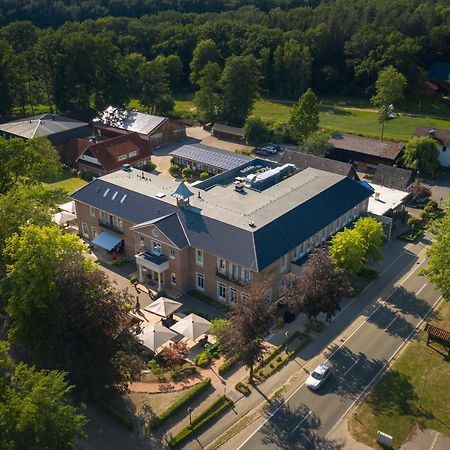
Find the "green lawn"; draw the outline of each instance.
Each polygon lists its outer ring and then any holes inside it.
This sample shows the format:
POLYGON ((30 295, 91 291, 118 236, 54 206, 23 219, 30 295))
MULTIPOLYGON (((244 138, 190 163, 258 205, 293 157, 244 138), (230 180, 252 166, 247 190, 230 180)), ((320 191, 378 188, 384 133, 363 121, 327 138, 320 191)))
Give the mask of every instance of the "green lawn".
POLYGON ((61 189, 65 191, 69 194, 73 193, 76 190, 87 184, 87 181, 77 177, 74 177, 70 170, 64 169, 60 175, 51 179, 44 180, 44 184, 47 188, 52 190, 61 189))
MULTIPOLYGON (((393 365, 391 370, 382 378, 358 408, 350 420, 350 429, 355 438, 375 448, 375 436, 378 429, 394 436, 394 448, 399 448, 407 438, 415 422, 444 434, 450 437, 450 412, 449 403, 450 381, 450 360, 442 354, 426 346, 426 333, 421 333, 419 339, 411 343, 399 358, 393 365)), ((450 329, 450 302, 444 302, 438 310, 438 317, 430 321, 444 329, 450 329)), ((431 345, 446 354, 445 350, 437 344, 431 345)))
MULTIPOLYGON (((378 138, 380 133, 380 126, 377 120, 377 114, 375 111, 345 108, 341 107, 328 107, 322 106, 320 114, 320 126, 330 130, 361 135, 378 138)), ((401 115, 395 119, 388 122, 385 126, 384 136, 386 139, 399 140, 408 140, 413 134, 417 126, 428 126, 436 128, 450 129, 450 113, 449 120, 431 118, 426 116, 417 117, 401 115)), ((263 100, 256 102, 253 114, 261 117, 266 120, 272 120, 282 122, 288 122, 291 106, 289 103, 273 100, 263 100)))

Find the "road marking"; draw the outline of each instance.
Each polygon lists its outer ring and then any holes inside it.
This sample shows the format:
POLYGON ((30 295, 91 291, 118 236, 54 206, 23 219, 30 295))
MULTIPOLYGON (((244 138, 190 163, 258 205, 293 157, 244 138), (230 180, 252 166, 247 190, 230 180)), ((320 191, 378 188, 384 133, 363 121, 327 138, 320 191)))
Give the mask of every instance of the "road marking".
MULTIPOLYGON (((240 450, 260 429, 264 424, 270 420, 304 385, 306 380, 296 388, 293 393, 289 395, 285 401, 279 406, 264 420, 262 424, 257 427, 237 449, 240 450)), ((380 307, 384 305, 384 300, 382 300, 376 309, 351 333, 333 353, 329 355, 325 362, 329 360, 336 352, 340 350, 351 337, 366 323, 371 316, 377 312, 380 307)), ((388 295, 385 300, 389 299, 417 270, 426 260, 426 257, 421 263, 417 265, 411 273, 388 295)), ((307 363, 302 367, 304 368, 307 363)), ((341 418, 338 423, 343 419, 341 418)), ((357 401, 356 399, 354 403, 357 401)))
POLYGON ((385 331, 391 326, 389 325, 393 325, 392 324, 397 318, 397 316, 395 316, 392 320, 386 327, 384 330, 385 331))
POLYGON ((430 450, 433 450, 436 444, 439 437, 440 433, 436 432, 435 436, 432 443, 430 447, 430 450))
POLYGON ((309 411, 303 418, 296 426, 292 431, 292 433, 296 431, 302 424, 307 418, 311 413, 312 412, 310 409, 309 411))
POLYGON ((420 293, 427 285, 427 283, 424 283, 424 284, 415 295, 416 295, 416 296, 420 294, 420 293))
POLYGON ((327 433, 326 438, 336 428, 348 413, 353 407, 360 399, 377 378, 379 375, 397 354, 402 348, 409 340, 423 322, 439 302, 442 298, 442 294, 436 301, 429 309, 425 315, 418 323, 404 341, 400 345, 390 358, 370 381, 363 390, 339 419, 335 424, 331 430, 327 433))
POLYGON ((347 375, 348 372, 358 363, 359 359, 356 359, 352 365, 350 367, 344 374, 344 376, 347 375))

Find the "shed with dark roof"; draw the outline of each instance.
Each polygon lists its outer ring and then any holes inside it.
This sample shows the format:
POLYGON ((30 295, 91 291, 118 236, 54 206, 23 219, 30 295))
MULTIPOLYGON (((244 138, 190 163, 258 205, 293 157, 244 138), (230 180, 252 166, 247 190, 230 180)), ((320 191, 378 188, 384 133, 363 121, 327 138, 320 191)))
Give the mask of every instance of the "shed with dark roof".
POLYGON ((243 139, 243 128, 234 127, 218 123, 215 123, 211 130, 211 134, 218 139, 230 141, 241 142, 243 139))
POLYGON ((406 191, 407 187, 414 181, 414 174, 412 170, 380 164, 377 168, 374 175, 372 180, 374 184, 402 191, 406 191))
POLYGON ((298 169, 303 170, 309 167, 345 176, 358 182, 359 178, 352 164, 304 153, 298 151, 286 150, 281 155, 280 164, 285 164, 290 163, 295 165, 298 169))
POLYGON ((363 137, 354 135, 336 133, 331 136, 330 142, 335 148, 329 152, 329 157, 344 162, 348 162, 357 165, 359 169, 375 168, 380 164, 392 165, 399 161, 402 152, 405 146, 403 142, 394 142, 363 137))

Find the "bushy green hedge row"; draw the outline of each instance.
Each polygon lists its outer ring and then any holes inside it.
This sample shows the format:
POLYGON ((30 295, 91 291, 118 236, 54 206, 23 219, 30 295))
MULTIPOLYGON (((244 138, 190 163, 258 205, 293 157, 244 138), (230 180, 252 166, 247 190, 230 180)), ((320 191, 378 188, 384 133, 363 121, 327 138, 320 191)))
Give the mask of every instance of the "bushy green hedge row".
POLYGON ((239 392, 245 396, 249 396, 251 392, 251 390, 247 385, 242 382, 238 382, 235 386, 235 389, 239 392))
POLYGON ((227 359, 218 369, 218 371, 220 375, 224 374, 229 371, 236 362, 236 360, 234 359, 227 359))
POLYGON ((300 336, 304 339, 302 342, 291 350, 289 350, 287 355, 283 358, 277 358, 277 364, 270 364, 271 370, 265 373, 261 370, 255 374, 257 379, 262 380, 267 379, 280 369, 299 351, 306 346, 306 344, 311 340, 310 336, 297 332, 295 336, 300 336))
POLYGON ((194 361, 196 365, 202 368, 207 368, 213 358, 219 359, 219 350, 220 344, 217 340, 217 342, 208 347, 200 353, 197 356, 194 361))
POLYGON ((204 410, 197 416, 192 420, 192 425, 186 427, 170 440, 168 443, 170 447, 174 447, 187 438, 197 430, 203 426, 208 422, 214 418, 223 411, 233 405, 233 401, 225 396, 221 396, 212 404, 204 410))
POLYGON ((264 367, 268 364, 280 354, 291 341, 301 335, 301 333, 297 331, 291 335, 286 339, 270 353, 256 366, 255 371, 256 371, 264 367))
POLYGON ((423 235, 423 231, 420 229, 416 230, 410 230, 397 236, 397 239, 407 242, 413 242, 423 235))
POLYGON ((133 422, 131 418, 126 415, 109 404, 103 403, 99 405, 99 409, 110 416, 111 417, 124 427, 124 428, 128 430, 132 430, 133 428, 133 422))
POLYGON ((159 416, 156 416, 151 419, 149 425, 151 429, 155 429, 179 410, 185 405, 193 398, 208 387, 211 383, 211 378, 206 378, 200 382, 196 385, 183 396, 181 397, 159 416))

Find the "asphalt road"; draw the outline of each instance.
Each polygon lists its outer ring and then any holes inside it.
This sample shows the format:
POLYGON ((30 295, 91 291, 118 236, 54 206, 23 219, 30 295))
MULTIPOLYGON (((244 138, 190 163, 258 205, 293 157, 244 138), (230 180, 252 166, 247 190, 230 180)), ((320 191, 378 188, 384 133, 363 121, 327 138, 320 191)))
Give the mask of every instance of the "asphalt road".
POLYGON ((426 264, 422 263, 386 298, 376 303, 372 312, 362 324, 340 345, 328 348, 328 359, 333 367, 333 374, 318 392, 311 391, 302 383, 283 404, 272 405, 267 420, 237 448, 242 450, 297 449, 340 449, 343 445, 326 437, 338 424, 359 398, 365 393, 392 358, 401 348, 440 297, 440 293, 427 283, 426 279, 418 275, 419 271, 426 264))

